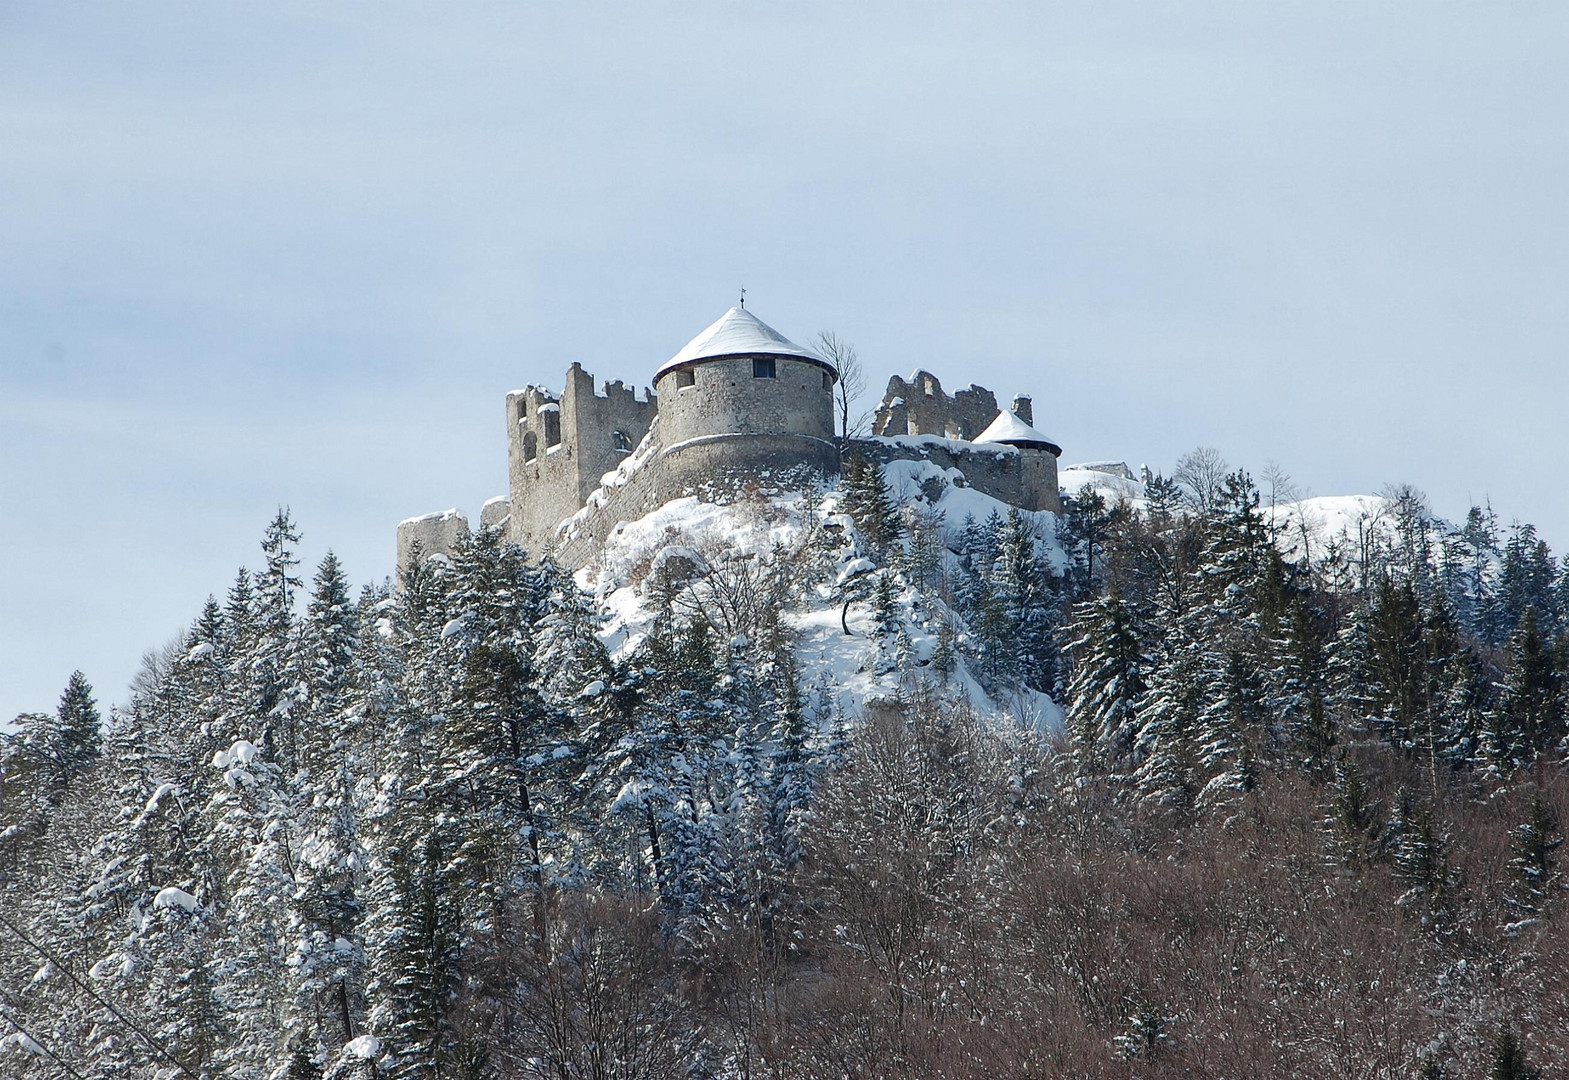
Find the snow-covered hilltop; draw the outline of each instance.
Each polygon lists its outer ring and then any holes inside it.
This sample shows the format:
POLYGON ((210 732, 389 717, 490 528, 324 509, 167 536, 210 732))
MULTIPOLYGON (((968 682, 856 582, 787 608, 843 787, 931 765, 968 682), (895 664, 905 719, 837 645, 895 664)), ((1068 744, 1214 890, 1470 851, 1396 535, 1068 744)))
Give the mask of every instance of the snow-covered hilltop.
MULTIPOLYGON (((510 492, 486 502, 479 524, 500 528, 507 539, 532 554, 574 568, 587 564, 619 523, 638 520, 671 502, 694 494, 721 501, 756 484, 779 488, 832 483, 851 453, 877 463, 928 462, 963 475, 965 485, 1029 512, 1061 509, 1055 468, 1062 447, 1035 427, 1032 397, 1016 395, 1010 409, 1001 409, 993 392, 974 385, 950 395, 929 371, 891 379, 868 438, 852 435, 850 409, 863 378, 852 350, 829 334, 809 349, 792 342, 740 305, 729 310, 656 369, 641 398, 621 381, 607 382, 599 392, 594 377, 573 363, 560 397, 536 385, 506 395, 510 492)), ((469 524, 448 512, 407 519, 398 526, 399 566, 407 566, 414 556, 449 555, 469 524)))

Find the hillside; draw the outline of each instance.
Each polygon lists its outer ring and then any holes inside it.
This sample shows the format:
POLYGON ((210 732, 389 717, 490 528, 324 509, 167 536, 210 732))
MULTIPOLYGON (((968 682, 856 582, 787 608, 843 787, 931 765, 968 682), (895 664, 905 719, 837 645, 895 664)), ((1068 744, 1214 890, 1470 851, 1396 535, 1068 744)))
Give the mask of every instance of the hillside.
POLYGON ((0 1049, 10 1073, 299 1077, 1480 1076, 1504 1063, 1562 1061, 1569 988, 1559 853, 1569 709, 1569 576, 1527 525, 1504 532, 1480 507, 1458 528, 1436 518, 1417 496, 1282 501, 1270 510, 1246 473, 1144 484, 1098 469, 1064 469, 1064 514, 1014 511, 928 461, 849 462, 837 485, 674 500, 614 531, 597 557, 571 575, 481 532, 357 597, 330 555, 304 586, 286 511, 265 532, 259 570, 243 572, 137 680, 131 705, 100 722, 89 685, 75 678, 56 712, 24 715, 0 748, 0 1003, 13 1030, 0 1049))

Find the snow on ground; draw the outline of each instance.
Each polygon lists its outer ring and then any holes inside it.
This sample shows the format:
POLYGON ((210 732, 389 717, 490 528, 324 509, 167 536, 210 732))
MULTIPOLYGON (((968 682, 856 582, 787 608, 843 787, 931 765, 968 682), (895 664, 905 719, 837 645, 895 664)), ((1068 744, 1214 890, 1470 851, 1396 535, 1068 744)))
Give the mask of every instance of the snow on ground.
POLYGON ((1359 538, 1371 532, 1392 536, 1394 524, 1389 502, 1385 497, 1368 495, 1314 497, 1265 508, 1266 517, 1280 528, 1279 545, 1285 558, 1296 560, 1306 557, 1310 560, 1321 559, 1331 541, 1338 540, 1356 550, 1359 538))
MULTIPOLYGON (((868 700, 897 695, 900 676, 886 648, 880 653, 872 633, 870 604, 855 602, 845 618, 838 583, 874 568, 856 537, 849 518, 838 512, 840 491, 830 488, 811 509, 803 492, 789 492, 765 499, 736 499, 722 505, 690 497, 674 500, 637 520, 620 524, 611 533, 597 562, 576 572, 577 583, 593 595, 604 618, 600 634, 613 655, 623 658, 639 645, 647 635, 653 616, 645 606, 642 586, 656 565, 680 558, 695 570, 733 557, 765 556, 777 547, 786 551, 800 549, 809 529, 838 529, 846 539, 824 583, 808 591, 785 618, 793 630, 804 691, 811 695, 823 681, 836 690, 841 708, 851 714, 868 700)), ((966 518, 1006 517, 1012 507, 966 486, 962 474, 926 461, 897 461, 884 467, 884 477, 896 502, 941 512, 945 542, 952 548, 966 518)), ((1061 728, 1063 710, 1047 696, 1027 691, 1002 701, 990 698, 961 661, 948 684, 953 693, 965 695, 985 712, 1044 728, 1061 728)), ((910 652, 917 670, 930 661, 936 649, 936 620, 954 616, 908 590, 899 598, 910 652)), ((1067 564, 1056 538, 1056 516, 1048 512, 1025 512, 1040 536, 1044 557, 1059 570, 1067 564)))
POLYGON ((1068 466, 1059 472, 1059 487, 1063 496, 1076 498, 1088 491, 1098 492, 1109 504, 1125 501, 1140 507, 1144 504, 1144 486, 1142 482, 1096 468, 1081 466, 1068 466))
POLYGON ((19 1052, 35 1056, 45 1056, 44 1047, 23 1032, 18 1030, 0 1039, 0 1047, 7 1048, 13 1048, 19 1052))

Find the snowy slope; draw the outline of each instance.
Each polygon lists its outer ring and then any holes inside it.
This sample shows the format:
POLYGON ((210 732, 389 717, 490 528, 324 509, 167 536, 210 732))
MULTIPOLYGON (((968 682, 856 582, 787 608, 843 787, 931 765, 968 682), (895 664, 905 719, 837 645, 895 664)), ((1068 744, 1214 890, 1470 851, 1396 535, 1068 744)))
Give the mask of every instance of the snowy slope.
POLYGON ((1323 556, 1331 542, 1337 541, 1355 550, 1360 536, 1376 532, 1387 538, 1393 535, 1393 519, 1387 498, 1370 495, 1348 495, 1315 497, 1280 504, 1272 509, 1265 507, 1266 516, 1280 529, 1279 545, 1286 558, 1316 560, 1323 556))
POLYGON ((1059 487, 1063 496, 1076 498, 1089 491, 1096 491, 1110 504, 1124 501, 1141 508, 1144 501, 1144 487, 1142 482, 1097 469, 1069 466, 1059 472, 1059 487))
MULTIPOLYGON (((800 551, 810 532, 837 528, 845 538, 825 582, 806 592, 786 616, 793 630, 802 686, 810 692, 824 680, 838 692, 840 708, 853 713, 868 700, 897 694, 902 676, 873 637, 869 603, 853 603, 848 619, 849 635, 842 629, 840 594, 834 584, 873 567, 849 517, 839 512, 840 490, 832 488, 820 493, 813 507, 800 491, 718 504, 691 497, 674 500, 638 520, 621 524, 609 537, 600 558, 577 573, 578 584, 593 595, 605 620, 600 633, 614 656, 625 657, 644 639, 653 620, 642 589, 653 568, 666 558, 681 557, 697 564, 739 555, 765 557, 777 549, 789 553, 800 551)), ((960 474, 925 461, 900 461, 884 468, 884 479, 898 504, 941 513, 943 542, 952 547, 967 518, 1007 517, 1009 505, 953 482, 960 474)), ((1003 701, 989 697, 961 662, 948 684, 950 691, 967 696, 983 712, 1045 729, 1061 725, 1062 709, 1046 696, 1027 691, 1003 701)), ((938 619, 958 620, 947 608, 907 589, 898 601, 915 673, 921 673, 936 649, 938 619)), ((1067 561, 1057 541, 1055 514, 1028 513, 1035 525, 1043 557, 1059 571, 1067 561)))

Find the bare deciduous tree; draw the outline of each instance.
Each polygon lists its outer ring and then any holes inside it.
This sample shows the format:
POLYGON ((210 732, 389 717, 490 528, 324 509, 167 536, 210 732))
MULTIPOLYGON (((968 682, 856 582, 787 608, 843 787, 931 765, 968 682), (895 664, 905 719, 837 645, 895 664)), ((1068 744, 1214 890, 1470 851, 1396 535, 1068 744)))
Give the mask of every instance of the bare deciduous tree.
POLYGON ((834 392, 836 410, 838 414, 840 438, 846 440, 863 432, 869 420, 869 414, 865 412, 855 413, 859 399, 866 387, 866 375, 858 359, 854 346, 841 338, 832 330, 824 330, 817 335, 813 343, 820 355, 834 366, 837 376, 834 392))
POLYGON ((1213 509, 1225 477, 1231 468, 1220 452, 1212 447, 1200 446, 1186 453, 1179 458, 1172 478, 1180 485, 1189 501, 1199 510, 1206 511, 1213 509))
POLYGON ((1288 473, 1277 461, 1267 460, 1261 472, 1261 477, 1267 493, 1268 506, 1272 513, 1280 503, 1294 502, 1301 498, 1300 489, 1288 473))

